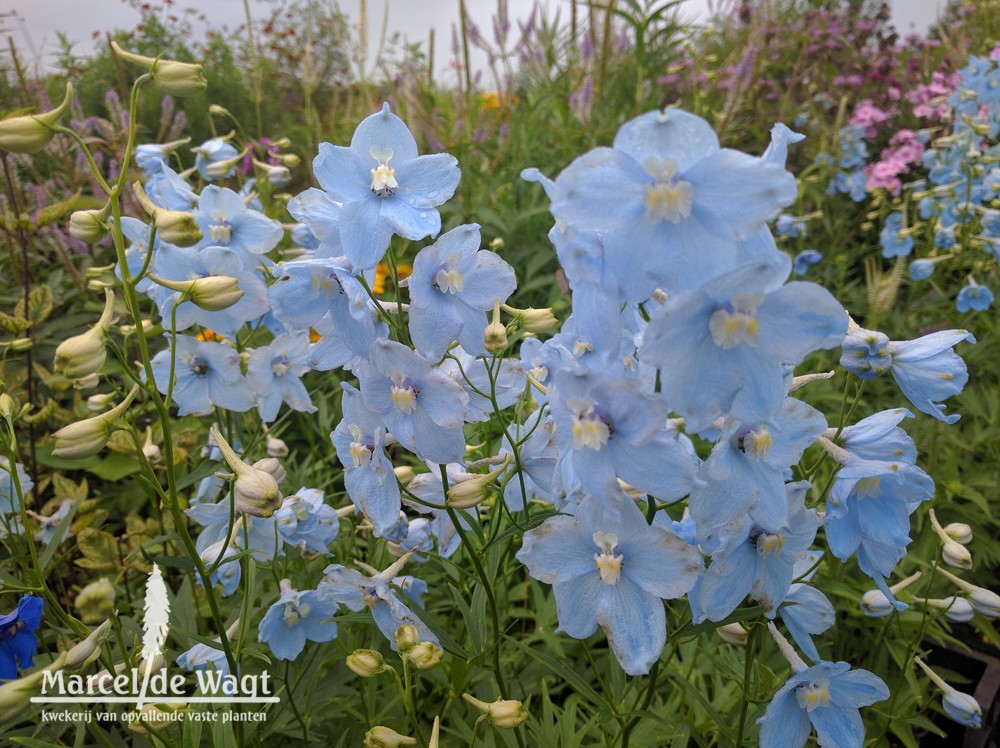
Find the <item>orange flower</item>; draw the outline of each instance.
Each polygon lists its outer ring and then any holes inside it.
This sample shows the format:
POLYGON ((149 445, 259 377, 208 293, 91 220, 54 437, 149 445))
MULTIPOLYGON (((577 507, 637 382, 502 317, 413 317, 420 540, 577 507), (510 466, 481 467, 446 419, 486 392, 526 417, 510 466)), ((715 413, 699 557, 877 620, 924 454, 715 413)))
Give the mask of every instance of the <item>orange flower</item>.
MULTIPOLYGON (((372 290, 377 295, 384 293, 389 272, 387 263, 379 263, 376 268, 376 276, 372 290)), ((412 272, 412 265, 407 263, 401 263, 396 265, 396 272, 399 279, 407 278, 412 272)))

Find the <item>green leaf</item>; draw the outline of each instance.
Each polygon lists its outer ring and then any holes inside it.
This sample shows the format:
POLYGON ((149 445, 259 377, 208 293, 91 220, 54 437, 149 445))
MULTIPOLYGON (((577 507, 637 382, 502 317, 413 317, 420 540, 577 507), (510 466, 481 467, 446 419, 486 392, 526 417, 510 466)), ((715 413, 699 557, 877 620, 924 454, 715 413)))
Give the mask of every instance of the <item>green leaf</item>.
POLYGON ((119 566, 119 557, 116 541, 110 533, 95 528, 89 527, 80 531, 77 537, 77 546, 83 557, 75 560, 76 565, 97 571, 116 571, 119 566))
POLYGON ((594 704, 603 708, 609 706, 604 698, 578 673, 565 663, 543 652, 521 643, 520 641, 510 636, 505 636, 506 640, 510 642, 523 652, 540 663, 551 673, 558 676, 573 688, 575 692, 586 698, 594 704))

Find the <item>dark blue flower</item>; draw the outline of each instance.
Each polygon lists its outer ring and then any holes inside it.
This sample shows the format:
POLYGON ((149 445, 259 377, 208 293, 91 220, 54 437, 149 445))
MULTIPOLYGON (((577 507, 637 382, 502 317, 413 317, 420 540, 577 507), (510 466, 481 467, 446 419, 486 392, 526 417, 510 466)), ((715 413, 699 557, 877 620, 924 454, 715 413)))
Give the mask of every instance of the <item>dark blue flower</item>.
POLYGON ((40 624, 42 618, 44 603, 42 598, 27 594, 20 599, 16 610, 0 617, 0 680, 10 680, 16 678, 18 667, 24 669, 34 666, 33 658, 37 647, 37 639, 34 633, 40 624))

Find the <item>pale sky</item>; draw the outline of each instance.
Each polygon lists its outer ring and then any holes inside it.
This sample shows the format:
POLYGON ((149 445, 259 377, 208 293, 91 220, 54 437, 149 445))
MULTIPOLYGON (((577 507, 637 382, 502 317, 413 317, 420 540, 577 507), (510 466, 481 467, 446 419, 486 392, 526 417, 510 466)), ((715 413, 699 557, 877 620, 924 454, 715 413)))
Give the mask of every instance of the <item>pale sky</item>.
MULTIPOLYGON (((23 55, 41 65, 49 64, 57 47, 56 32, 63 31, 77 44, 75 51, 79 54, 89 53, 93 47, 92 32, 117 28, 132 29, 139 20, 138 13, 119 0, 0 0, 0 32, 11 35, 23 55), (12 10, 17 17, 8 16, 12 10)), ((388 11, 388 31, 402 33, 410 42, 427 41, 429 28, 436 28, 436 70, 440 76, 450 58, 451 26, 458 23, 458 0, 368 0, 370 50, 376 47, 386 7, 388 11)), ((944 6, 946 0, 892 0, 895 25, 904 34, 912 30, 924 31, 944 6)), ((231 30, 245 20, 244 0, 177 0, 174 8, 199 7, 213 26, 227 25, 231 30)), ((492 39, 491 18, 497 7, 497 0, 465 0, 469 14, 488 39, 492 39)), ((713 0, 684 0, 683 13, 692 20, 703 17, 713 0)), ((527 18, 534 0, 508 0, 510 19, 527 18)), ((551 17, 558 9, 564 19, 569 17, 569 3, 565 0, 539 0, 539 4, 548 8, 551 17)), ((359 0, 343 0, 338 4, 352 23, 356 22, 359 0)), ((262 0, 249 0, 251 12, 257 17, 264 17, 271 6, 262 0)), ((472 66, 479 69, 485 66, 485 55, 479 53, 472 66)))

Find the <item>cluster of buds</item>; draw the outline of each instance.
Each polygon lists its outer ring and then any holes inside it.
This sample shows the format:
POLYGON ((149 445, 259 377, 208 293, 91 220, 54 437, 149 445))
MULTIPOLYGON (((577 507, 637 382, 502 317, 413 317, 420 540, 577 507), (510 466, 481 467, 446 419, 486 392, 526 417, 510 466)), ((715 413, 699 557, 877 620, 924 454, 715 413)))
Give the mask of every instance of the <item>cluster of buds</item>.
POLYGON ((96 377, 106 360, 105 335, 111 324, 114 300, 114 295, 109 289, 105 289, 105 307, 96 325, 89 329, 85 333, 66 339, 56 348, 53 367, 55 372, 78 383, 78 388, 96 377))
POLYGON ((276 458, 265 458, 251 465, 243 461, 224 438, 215 425, 210 428, 211 438, 221 451, 226 462, 235 475, 234 492, 237 512, 258 517, 270 517, 280 506, 283 498, 279 486, 286 476, 284 470, 276 458))
POLYGON ((426 641, 420 641, 418 630, 413 625, 403 625, 396 630, 394 637, 398 652, 403 659, 422 671, 432 669, 440 663, 444 652, 432 642, 426 641))
POLYGON ((946 528, 942 527, 937 518, 933 509, 929 510, 929 516, 932 527, 943 543, 942 552, 942 560, 947 564, 955 568, 968 569, 972 568, 973 563, 971 554, 964 544, 972 541, 972 532, 970 527, 961 523, 952 523, 946 528))

